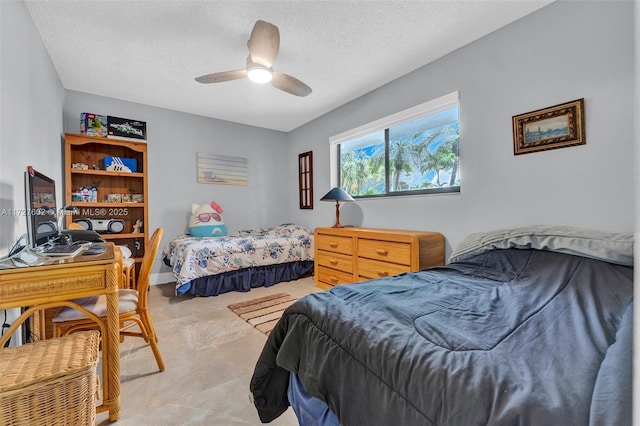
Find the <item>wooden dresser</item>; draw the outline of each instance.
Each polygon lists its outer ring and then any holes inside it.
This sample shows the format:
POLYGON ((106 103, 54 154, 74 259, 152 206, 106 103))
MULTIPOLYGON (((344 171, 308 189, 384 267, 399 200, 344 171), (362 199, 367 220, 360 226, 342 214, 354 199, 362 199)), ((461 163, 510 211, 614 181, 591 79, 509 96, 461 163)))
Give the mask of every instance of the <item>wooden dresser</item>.
POLYGON ((396 275, 404 272, 415 271, 428 267, 444 265, 444 238, 442 234, 434 232, 348 227, 342 228, 316 228, 314 234, 315 270, 314 268, 316 286, 326 290, 337 285, 396 275))

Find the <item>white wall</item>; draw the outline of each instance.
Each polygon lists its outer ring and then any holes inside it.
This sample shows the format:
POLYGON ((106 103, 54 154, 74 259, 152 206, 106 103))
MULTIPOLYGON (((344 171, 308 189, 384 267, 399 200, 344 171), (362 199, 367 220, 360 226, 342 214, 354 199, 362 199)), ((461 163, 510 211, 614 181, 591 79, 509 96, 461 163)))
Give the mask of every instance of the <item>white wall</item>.
POLYGON ((289 133, 289 163, 291 176, 297 176, 297 154, 310 150, 314 151, 314 210, 298 210, 297 179, 289 179, 290 208, 294 214, 292 220, 311 227, 332 225, 334 218, 334 205, 318 201, 329 189, 329 140, 331 136, 456 90, 460 92, 460 124, 462 188, 460 194, 439 195, 365 200, 343 204, 340 223, 361 226, 440 231, 446 236, 448 253, 468 233, 509 226, 541 223, 574 225, 629 232, 634 230, 633 201, 633 6, 631 2, 579 2, 559 1, 325 115, 289 133), (517 156, 513 155, 511 117, 516 115, 578 98, 585 98, 587 145, 517 156))
MULTIPOLYGON (((0 1, 0 257, 4 257, 20 235, 26 233, 24 173, 28 164, 59 182, 63 182, 61 165, 62 151, 61 145, 63 87, 22 1, 0 1)), ((20 315, 19 308, 7 311, 6 321, 10 324, 20 315)), ((21 345, 21 336, 18 331, 11 339, 11 345, 21 345)), ((62 197, 62 184, 57 189, 57 197, 62 197)), ((3 321, 5 311, 0 311, 3 321)))
MULTIPOLYGON (((226 226, 230 230, 269 226, 290 221, 290 216, 287 210, 289 194, 281 189, 287 177, 287 169, 279 166, 287 154, 287 142, 285 133, 129 102, 67 90, 65 94, 64 111, 64 127, 66 132, 79 133, 81 112, 89 112, 141 120, 147 123, 149 206, 149 223, 147 229, 165 228, 161 249, 174 237, 186 232, 191 203, 207 203, 214 201, 221 205, 226 226), (198 152, 244 157, 248 159, 249 185, 241 186, 197 183, 196 164, 198 152)), ((169 271, 162 263, 160 253, 153 270, 169 271)))
POLYGON ((5 256, 9 249, 21 234, 26 233, 26 217, 22 214, 13 214, 15 209, 25 209, 24 184, 24 173, 28 164, 57 181, 57 198, 62 197, 62 107, 64 92, 61 82, 54 68, 22 1, 0 1, 0 257, 5 256))

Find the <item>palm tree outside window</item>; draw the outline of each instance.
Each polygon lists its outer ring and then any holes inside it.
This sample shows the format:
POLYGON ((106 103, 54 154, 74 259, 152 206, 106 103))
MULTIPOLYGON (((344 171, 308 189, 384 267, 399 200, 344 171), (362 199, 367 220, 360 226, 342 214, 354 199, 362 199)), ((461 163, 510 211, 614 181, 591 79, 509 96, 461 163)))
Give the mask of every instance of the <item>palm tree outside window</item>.
POLYGON ((459 192, 461 183, 459 139, 459 109, 456 92, 454 102, 447 102, 444 108, 418 106, 429 111, 418 117, 398 122, 397 116, 395 124, 369 132, 358 131, 359 136, 351 138, 342 137, 336 145, 339 185, 355 198, 452 192, 459 192))

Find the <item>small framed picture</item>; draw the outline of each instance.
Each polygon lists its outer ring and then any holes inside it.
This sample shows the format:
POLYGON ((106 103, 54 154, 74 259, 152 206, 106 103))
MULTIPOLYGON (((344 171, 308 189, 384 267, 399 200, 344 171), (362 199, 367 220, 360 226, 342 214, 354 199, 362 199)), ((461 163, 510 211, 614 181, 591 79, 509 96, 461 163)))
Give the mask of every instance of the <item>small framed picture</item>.
POLYGON ((577 100, 518 115, 512 117, 513 126, 514 155, 586 144, 584 114, 584 97, 577 100))
POLYGON ((107 199, 106 201, 110 203, 120 203, 121 201, 121 194, 107 194, 107 199))

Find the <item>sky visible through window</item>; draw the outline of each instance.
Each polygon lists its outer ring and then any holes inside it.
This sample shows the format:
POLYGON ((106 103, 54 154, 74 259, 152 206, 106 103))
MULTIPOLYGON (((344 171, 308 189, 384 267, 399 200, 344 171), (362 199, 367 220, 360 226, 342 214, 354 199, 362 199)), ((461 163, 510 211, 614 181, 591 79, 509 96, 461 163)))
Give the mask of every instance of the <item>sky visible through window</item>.
POLYGON ((340 184, 353 196, 369 196, 403 194, 409 193, 448 192, 459 191, 461 178, 459 163, 459 137, 458 106, 451 108, 357 138, 340 144, 340 184))

